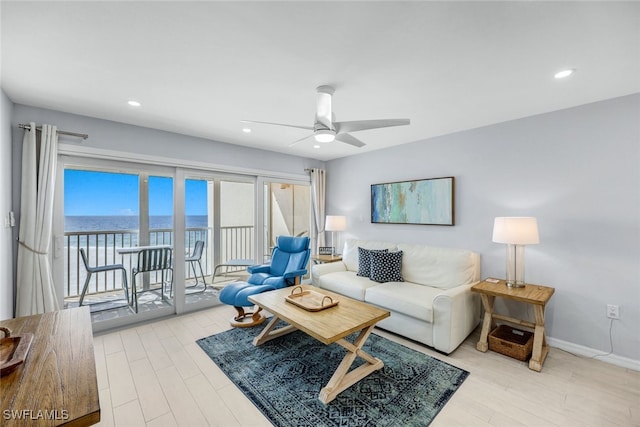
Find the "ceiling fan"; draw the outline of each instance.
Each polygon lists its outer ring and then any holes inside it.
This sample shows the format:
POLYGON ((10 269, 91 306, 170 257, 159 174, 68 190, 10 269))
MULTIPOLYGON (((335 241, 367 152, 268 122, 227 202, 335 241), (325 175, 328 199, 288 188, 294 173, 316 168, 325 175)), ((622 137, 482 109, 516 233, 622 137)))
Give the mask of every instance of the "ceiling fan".
POLYGON ((333 87, 327 85, 317 87, 317 105, 314 127, 256 121, 243 120, 244 123, 252 123, 283 126, 303 129, 312 131, 313 133, 293 142, 289 146, 295 145, 313 136, 317 142, 326 143, 332 142, 335 140, 357 147, 361 147, 367 144, 349 134, 352 132, 388 127, 410 125, 410 119, 390 119, 368 120, 337 122, 333 121, 332 106, 332 96, 335 91, 333 87))

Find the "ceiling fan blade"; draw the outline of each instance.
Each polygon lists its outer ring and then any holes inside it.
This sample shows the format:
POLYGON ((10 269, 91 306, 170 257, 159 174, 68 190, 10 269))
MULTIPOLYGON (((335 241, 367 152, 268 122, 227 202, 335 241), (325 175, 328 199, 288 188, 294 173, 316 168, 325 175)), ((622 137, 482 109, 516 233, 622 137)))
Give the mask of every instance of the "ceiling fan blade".
POLYGON ((359 148, 365 146, 366 144, 358 139, 350 135, 350 134, 343 133, 341 134, 337 134, 335 138, 337 140, 348 144, 359 148))
POLYGON ((378 120, 367 120, 355 121, 337 122, 333 123, 335 131, 339 133, 350 132, 389 127, 409 125, 410 123, 410 119, 380 119, 378 120))
POLYGON ((288 146, 291 147, 313 136, 315 134, 311 134, 304 137, 289 144, 288 146))
POLYGON ((316 123, 320 123, 328 129, 332 129, 332 96, 335 90, 330 86, 323 85, 316 88, 318 94, 317 98, 316 111, 316 115, 315 119, 316 123))
POLYGON ((288 124, 284 124, 268 122, 257 121, 245 120, 241 120, 242 123, 250 123, 261 124, 272 125, 289 127, 302 129, 309 130, 313 131, 315 129, 313 127, 305 126, 292 125, 288 124))

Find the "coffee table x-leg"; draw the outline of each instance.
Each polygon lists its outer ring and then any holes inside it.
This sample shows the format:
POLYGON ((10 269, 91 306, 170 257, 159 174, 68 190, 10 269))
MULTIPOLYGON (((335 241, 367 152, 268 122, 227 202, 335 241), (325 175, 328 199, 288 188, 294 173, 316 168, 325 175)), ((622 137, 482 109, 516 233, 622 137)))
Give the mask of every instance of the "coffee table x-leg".
MULTIPOLYGON (((319 400, 326 404, 334 400, 337 395, 349 387, 375 371, 383 368, 384 364, 381 360, 372 356, 365 352, 362 348, 364 344, 374 328, 374 325, 370 325, 361 329, 353 344, 343 338, 335 342, 346 349, 347 353, 339 365, 331 378, 325 387, 321 389, 319 396, 319 400), (357 357, 360 357, 367 362, 350 372, 349 369, 357 357)), ((276 324, 281 320, 278 316, 274 315, 272 319, 261 333, 254 339, 253 343, 256 347, 268 341, 298 330, 295 326, 289 325, 275 329, 276 324)))
POLYGON ((321 391, 319 396, 319 400, 326 404, 333 400, 340 393, 349 387, 375 371, 383 368, 384 364, 381 360, 372 356, 365 352, 362 348, 368 337, 373 330, 374 324, 361 330, 353 344, 343 339, 336 341, 336 343, 347 349, 347 353, 336 370, 328 383, 321 391), (349 372, 349 369, 358 356, 364 359, 366 363, 349 372))

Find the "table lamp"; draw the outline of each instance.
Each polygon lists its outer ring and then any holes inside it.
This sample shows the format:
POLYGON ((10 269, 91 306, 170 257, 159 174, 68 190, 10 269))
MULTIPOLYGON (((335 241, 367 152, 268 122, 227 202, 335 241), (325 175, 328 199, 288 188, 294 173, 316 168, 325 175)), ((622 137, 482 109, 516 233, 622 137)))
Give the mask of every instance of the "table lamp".
POLYGON ((503 243, 507 244, 507 251, 506 264, 507 276, 506 281, 508 287, 519 288, 525 286, 524 275, 524 245, 539 243, 539 235, 536 217, 496 217, 494 221, 493 236, 492 241, 498 243, 503 243))
POLYGON ((332 254, 334 257, 337 253, 337 247, 335 237, 335 232, 343 231, 346 230, 346 217, 344 216, 327 215, 325 225, 325 231, 332 231, 332 237, 331 242, 333 247, 332 254))

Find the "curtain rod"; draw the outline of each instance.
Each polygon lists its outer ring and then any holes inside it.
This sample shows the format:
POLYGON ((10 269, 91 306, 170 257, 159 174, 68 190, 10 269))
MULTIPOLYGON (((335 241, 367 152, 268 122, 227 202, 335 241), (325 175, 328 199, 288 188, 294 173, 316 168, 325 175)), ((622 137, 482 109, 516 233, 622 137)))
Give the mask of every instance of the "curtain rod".
MULTIPOLYGON (((86 140, 88 137, 88 135, 79 133, 57 130, 57 133, 70 136, 79 137, 86 140)), ((28 124, 18 124, 18 128, 25 129, 30 129, 30 125, 28 124)), ((41 126, 37 126, 36 129, 37 130, 41 131, 41 126)))

